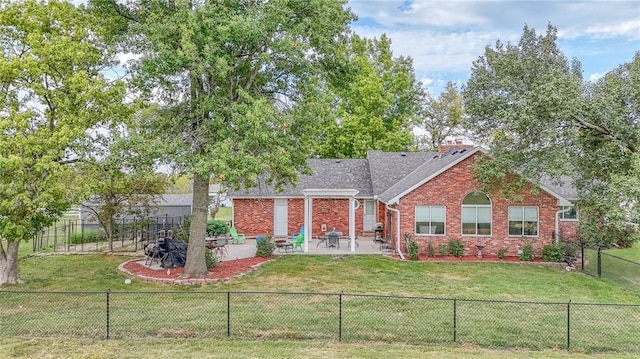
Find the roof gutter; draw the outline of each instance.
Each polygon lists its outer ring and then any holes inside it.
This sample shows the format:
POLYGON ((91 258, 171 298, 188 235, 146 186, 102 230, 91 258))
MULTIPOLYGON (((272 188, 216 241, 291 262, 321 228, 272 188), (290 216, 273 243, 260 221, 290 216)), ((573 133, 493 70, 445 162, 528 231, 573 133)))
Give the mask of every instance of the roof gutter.
POLYGON ((406 259, 400 249, 400 211, 397 209, 391 208, 387 202, 385 206, 387 210, 391 211, 396 213, 397 220, 397 224, 396 228, 397 230, 397 234, 396 238, 397 242, 396 249, 402 260, 406 259))

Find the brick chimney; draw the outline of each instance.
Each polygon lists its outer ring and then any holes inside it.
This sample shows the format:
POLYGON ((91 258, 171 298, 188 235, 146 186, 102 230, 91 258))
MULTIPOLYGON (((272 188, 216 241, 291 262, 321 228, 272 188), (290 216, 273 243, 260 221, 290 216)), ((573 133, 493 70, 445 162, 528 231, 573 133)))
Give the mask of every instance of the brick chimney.
POLYGON ((463 140, 459 139, 454 140, 447 140, 445 144, 440 145, 438 153, 440 155, 444 155, 451 151, 466 149, 471 149, 475 147, 474 145, 470 144, 463 144, 463 140))

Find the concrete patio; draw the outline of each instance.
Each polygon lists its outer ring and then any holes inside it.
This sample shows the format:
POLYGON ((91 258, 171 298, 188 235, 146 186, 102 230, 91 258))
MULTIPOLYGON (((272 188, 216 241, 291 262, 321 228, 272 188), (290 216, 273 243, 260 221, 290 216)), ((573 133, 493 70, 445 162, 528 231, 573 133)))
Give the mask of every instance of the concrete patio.
MULTIPOLYGON (((308 242, 308 252, 304 253, 299 249, 293 252, 289 249, 286 253, 284 248, 276 248, 273 255, 334 255, 338 254, 342 255, 383 254, 392 254, 388 251, 381 251, 379 243, 374 243, 373 237, 364 237, 355 241, 357 244, 355 252, 350 252, 349 239, 340 239, 340 247, 327 247, 325 242, 314 239, 308 242)), ((221 258, 221 260, 230 260, 238 258, 246 258, 255 256, 256 248, 256 240, 249 238, 246 243, 238 244, 228 244, 227 247, 228 254, 221 258)))

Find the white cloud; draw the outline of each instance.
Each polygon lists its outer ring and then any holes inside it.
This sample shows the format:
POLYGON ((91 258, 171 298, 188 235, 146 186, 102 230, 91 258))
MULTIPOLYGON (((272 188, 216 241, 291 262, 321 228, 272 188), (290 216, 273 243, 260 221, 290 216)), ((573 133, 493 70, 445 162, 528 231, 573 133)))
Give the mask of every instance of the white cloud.
POLYGON ((596 25, 587 27, 585 31, 588 34, 596 38, 626 37, 633 39, 640 40, 640 14, 638 14, 638 19, 614 24, 596 25))
POLYGON ((603 77, 607 73, 594 73, 590 75, 588 79, 590 82, 594 82, 598 80, 603 77))

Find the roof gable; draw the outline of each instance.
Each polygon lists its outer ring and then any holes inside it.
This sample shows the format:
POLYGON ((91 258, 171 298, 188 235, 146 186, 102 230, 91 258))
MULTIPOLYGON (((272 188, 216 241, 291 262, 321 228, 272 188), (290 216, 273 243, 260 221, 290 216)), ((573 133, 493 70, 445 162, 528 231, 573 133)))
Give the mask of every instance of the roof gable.
POLYGON ((379 195, 379 199, 386 203, 390 203, 397 202, 399 199, 448 169, 467 158, 482 150, 479 146, 471 150, 464 149, 459 151, 452 151, 445 155, 435 155, 414 170, 395 184, 379 195))

